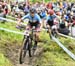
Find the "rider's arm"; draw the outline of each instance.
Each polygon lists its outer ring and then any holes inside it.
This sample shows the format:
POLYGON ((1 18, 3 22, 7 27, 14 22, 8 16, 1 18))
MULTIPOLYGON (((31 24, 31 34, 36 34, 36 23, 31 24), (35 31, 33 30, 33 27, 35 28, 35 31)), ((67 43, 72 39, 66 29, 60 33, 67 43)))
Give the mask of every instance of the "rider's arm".
POLYGON ((25 18, 29 18, 29 14, 26 15, 20 19, 18 20, 18 24, 20 24, 22 20, 27 19, 25 18))
POLYGON ((25 15, 25 16, 21 18, 23 20, 29 18, 29 14, 25 15))
POLYGON ((36 15, 37 20, 40 24, 41 22, 42 24, 40 16, 37 14, 36 15))
POLYGON ((48 28, 49 27, 48 22, 48 21, 50 18, 48 15, 46 18, 46 27, 48 28))

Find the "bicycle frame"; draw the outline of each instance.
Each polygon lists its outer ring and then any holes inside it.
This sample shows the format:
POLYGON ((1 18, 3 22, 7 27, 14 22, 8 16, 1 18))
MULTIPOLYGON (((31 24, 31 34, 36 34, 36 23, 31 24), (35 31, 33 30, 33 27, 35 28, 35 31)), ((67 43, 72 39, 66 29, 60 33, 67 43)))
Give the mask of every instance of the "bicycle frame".
POLYGON ((52 27, 48 27, 47 30, 48 28, 50 39, 52 35, 53 36, 56 37, 57 33, 56 29, 52 29, 52 27))
MULTIPOLYGON (((26 39, 26 41, 28 41, 31 47, 33 43, 32 43, 32 41, 35 42, 36 36, 35 32, 36 32, 35 27, 33 27, 31 30, 28 30, 28 32, 25 33, 26 35, 25 35, 23 40, 26 39), (29 32, 30 31, 30 32, 29 32)), ((28 47, 28 46, 27 46, 28 47)), ((29 49, 28 49, 29 50, 29 49)))

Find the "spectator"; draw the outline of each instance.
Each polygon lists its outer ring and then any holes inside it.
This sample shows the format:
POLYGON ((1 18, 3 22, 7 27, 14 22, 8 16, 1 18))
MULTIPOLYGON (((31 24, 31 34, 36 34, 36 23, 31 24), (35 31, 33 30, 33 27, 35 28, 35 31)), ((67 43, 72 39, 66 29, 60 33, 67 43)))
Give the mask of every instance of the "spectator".
POLYGON ((69 31, 70 32, 68 28, 67 29, 64 22, 63 22, 61 23, 60 23, 59 27, 58 32, 65 35, 69 35, 69 31))

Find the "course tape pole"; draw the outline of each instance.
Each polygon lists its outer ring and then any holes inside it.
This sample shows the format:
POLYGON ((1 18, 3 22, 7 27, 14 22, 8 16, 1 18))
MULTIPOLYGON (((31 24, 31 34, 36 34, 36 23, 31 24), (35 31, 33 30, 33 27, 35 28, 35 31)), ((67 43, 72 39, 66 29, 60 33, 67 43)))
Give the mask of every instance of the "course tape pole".
MULTIPOLYGON (((52 36, 52 39, 64 50, 69 56, 75 60, 75 55, 71 52, 59 42, 56 38, 52 36)), ((24 35, 24 33, 19 32, 7 29, 3 28, 0 28, 0 30, 2 30, 13 33, 24 35)))
POLYGON ((75 40, 75 38, 69 36, 59 33, 58 34, 60 35, 71 39, 75 40))
MULTIPOLYGON (((0 30, 4 30, 4 31, 13 33, 18 34, 24 35, 24 33, 12 30, 11 30, 4 28, 0 27, 0 30)), ((44 29, 43 31, 45 31, 44 29)))
MULTIPOLYGON (((9 22, 15 23, 19 23, 18 22, 13 20, 1 17, 0 16, 0 20, 5 20, 9 22)), ((26 24, 22 23, 21 24, 21 25, 25 25, 26 27, 26 24)))
POLYGON ((14 19, 16 18, 8 15, 5 17, 14 18, 14 19))
MULTIPOLYGON (((75 40, 75 38, 74 38, 70 36, 65 35, 60 33, 58 33, 58 35, 69 38, 75 40)), ((46 29, 42 29, 45 31, 46 31, 46 29)))
POLYGON ((0 27, 0 30, 2 30, 13 33, 18 34, 24 35, 24 33, 19 32, 7 29, 3 28, 0 27))
POLYGON ((71 58, 75 60, 75 55, 70 51, 60 42, 54 37, 52 35, 52 39, 64 50, 71 58))
MULTIPOLYGON (((16 23, 18 22, 10 19, 8 19, 1 17, 0 18, 1 20, 5 20, 11 22, 16 23)), ((75 40, 75 38, 65 35, 59 33, 59 35, 69 38, 75 40)), ((21 25, 25 25, 26 27, 26 24, 22 23, 21 24, 21 25)))

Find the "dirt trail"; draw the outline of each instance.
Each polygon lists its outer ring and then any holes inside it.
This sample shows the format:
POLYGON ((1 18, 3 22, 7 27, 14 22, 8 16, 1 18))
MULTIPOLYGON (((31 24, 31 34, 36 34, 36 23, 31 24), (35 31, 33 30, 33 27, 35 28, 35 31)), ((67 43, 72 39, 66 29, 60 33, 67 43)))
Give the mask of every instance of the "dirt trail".
POLYGON ((35 54, 33 58, 32 56, 31 59, 28 54, 26 55, 25 62, 23 64, 19 64, 19 58, 20 48, 22 47, 18 47, 17 45, 15 46, 11 46, 11 48, 9 47, 8 46, 9 50, 7 50, 7 55, 6 56, 11 60, 14 65, 15 66, 38 66, 34 64, 36 63, 35 62, 43 51, 43 47, 42 49, 41 46, 38 46, 36 52, 35 50, 35 54), (17 47, 17 48, 16 49, 16 47, 17 47))
POLYGON ((23 64, 19 64, 19 55, 21 47, 22 46, 20 46, 15 42, 13 43, 7 42, 2 46, 1 45, 0 50, 2 50, 7 58, 9 58, 9 59, 13 64, 15 66, 38 66, 36 65, 35 64, 36 61, 43 51, 42 45, 44 44, 42 43, 38 43, 38 46, 36 51, 35 52, 34 57, 30 58, 28 54, 26 55, 25 62, 23 64))

